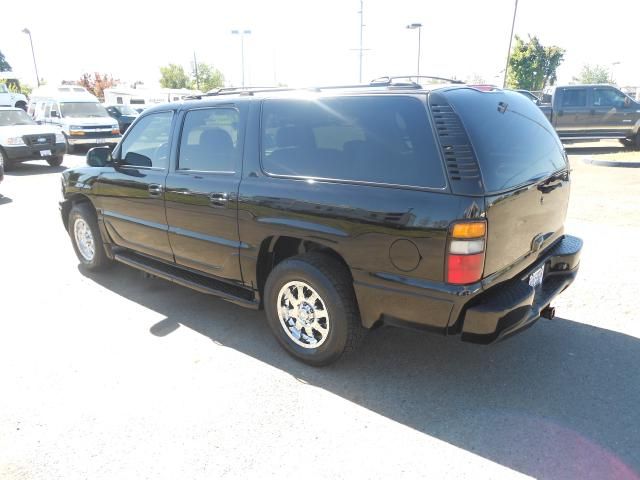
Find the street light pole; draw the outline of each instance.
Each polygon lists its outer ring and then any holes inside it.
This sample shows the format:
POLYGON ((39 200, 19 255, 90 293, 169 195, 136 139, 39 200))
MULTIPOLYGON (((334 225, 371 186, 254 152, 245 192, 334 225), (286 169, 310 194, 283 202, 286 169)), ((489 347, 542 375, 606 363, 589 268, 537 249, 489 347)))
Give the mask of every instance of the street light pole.
POLYGON ((514 12, 513 15, 511 31, 509 39, 509 46, 508 48, 506 64, 504 72, 503 84, 503 88, 506 88, 508 70, 511 51, 511 48, 515 23, 517 11, 518 4, 518 0, 515 0, 514 12))
POLYGON ((418 51, 417 60, 417 75, 419 78, 420 72, 420 67, 421 45, 421 30, 423 25, 420 23, 414 23, 407 25, 406 28, 411 30, 416 29, 418 30, 418 46, 417 53, 418 51))
POLYGON ((27 28, 25 28, 21 31, 29 36, 29 37, 34 65, 34 67, 37 79, 37 84, 39 88, 40 86, 40 81, 36 62, 34 49, 30 30, 27 28))
POLYGON ((236 35, 240 35, 241 41, 241 51, 242 73, 242 86, 244 89, 245 85, 245 74, 244 51, 244 36, 247 35, 251 34, 251 30, 243 30, 242 32, 238 30, 232 30, 231 33, 236 35))
POLYGON ((194 63, 194 67, 196 80, 196 84, 197 90, 200 90, 199 75, 195 49, 193 53, 194 63))

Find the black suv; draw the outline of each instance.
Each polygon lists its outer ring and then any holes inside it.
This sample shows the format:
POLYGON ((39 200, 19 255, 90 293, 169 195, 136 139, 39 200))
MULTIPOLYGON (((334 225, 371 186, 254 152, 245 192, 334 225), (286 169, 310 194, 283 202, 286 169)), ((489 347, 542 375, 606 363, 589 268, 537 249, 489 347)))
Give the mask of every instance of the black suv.
POLYGON ((326 365, 355 347, 367 329, 386 324, 416 327, 478 343, 491 343, 528 326, 540 317, 554 317, 550 302, 576 278, 582 241, 563 232, 569 196, 570 168, 558 137, 538 106, 517 92, 498 90, 484 92, 464 85, 425 85, 388 79, 366 87, 282 91, 270 90, 220 91, 200 98, 150 108, 138 117, 112 154, 105 148, 92 149, 87 156, 88 166, 63 172, 62 219, 81 263, 95 269, 115 260, 157 276, 256 310, 263 307, 274 335, 289 353, 311 365, 326 365))

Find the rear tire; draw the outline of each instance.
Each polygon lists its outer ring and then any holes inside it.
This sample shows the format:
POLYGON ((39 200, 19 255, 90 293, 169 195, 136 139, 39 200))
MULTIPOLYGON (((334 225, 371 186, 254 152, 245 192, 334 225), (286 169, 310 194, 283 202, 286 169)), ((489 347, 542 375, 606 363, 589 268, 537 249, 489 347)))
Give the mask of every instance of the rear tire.
POLYGON ((59 156, 55 156, 51 157, 46 160, 49 165, 53 167, 57 167, 61 165, 63 162, 63 156, 61 155, 59 156))
POLYGON ((103 269, 111 264, 111 260, 107 257, 95 214, 89 204, 85 203, 81 203, 73 206, 69 214, 68 221, 68 231, 76 254, 79 260, 87 269, 95 271, 103 269))
POLYGON ((289 258, 278 264, 272 271, 267 279, 264 291, 264 304, 269 325, 277 340, 288 353, 297 359, 312 366, 323 366, 335 362, 342 354, 354 351, 361 342, 367 330, 362 326, 351 278, 346 267, 333 257, 317 252, 313 252, 289 258))
POLYGON ((0 147, 0 159, 2 159, 4 173, 10 171, 13 166, 12 162, 9 160, 5 152, 0 147))

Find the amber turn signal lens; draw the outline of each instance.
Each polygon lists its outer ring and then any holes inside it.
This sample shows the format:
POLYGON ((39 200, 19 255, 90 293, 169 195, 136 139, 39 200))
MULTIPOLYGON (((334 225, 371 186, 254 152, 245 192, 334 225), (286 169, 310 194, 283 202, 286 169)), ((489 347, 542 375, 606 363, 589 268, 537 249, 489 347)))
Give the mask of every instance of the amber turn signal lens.
POLYGON ((465 223, 458 223, 453 226, 452 235, 453 238, 474 238, 483 237, 486 232, 486 222, 467 222, 465 223))

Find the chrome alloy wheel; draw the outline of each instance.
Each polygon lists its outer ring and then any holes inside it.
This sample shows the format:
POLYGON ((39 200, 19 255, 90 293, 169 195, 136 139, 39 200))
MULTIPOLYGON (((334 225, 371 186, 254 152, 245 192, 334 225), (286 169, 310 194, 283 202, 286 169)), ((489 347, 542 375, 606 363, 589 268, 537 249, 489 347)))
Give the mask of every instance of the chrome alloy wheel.
POLYGON ((278 313, 281 325, 288 336, 298 345, 305 348, 316 348, 322 345, 328 337, 330 325, 329 313, 324 301, 314 289, 306 283, 301 281, 291 281, 282 287, 278 295, 278 313))
POLYGON ((88 262, 92 262, 95 255, 95 244, 92 232, 89 226, 83 218, 76 218, 74 224, 74 228, 73 228, 76 244, 81 255, 88 262))

